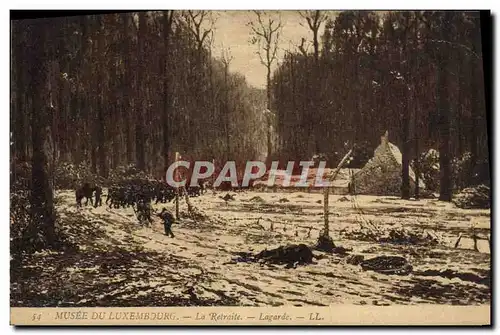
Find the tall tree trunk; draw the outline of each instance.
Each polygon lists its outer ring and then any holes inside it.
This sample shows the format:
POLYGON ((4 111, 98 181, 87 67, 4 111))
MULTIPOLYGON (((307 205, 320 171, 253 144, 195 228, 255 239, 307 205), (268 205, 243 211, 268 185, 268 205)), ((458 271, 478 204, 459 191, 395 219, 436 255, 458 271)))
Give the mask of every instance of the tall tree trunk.
MULTIPOLYGON (((439 121, 438 125, 439 147, 440 175, 440 193, 439 200, 444 201, 452 201, 452 195, 451 163, 450 150, 450 119, 449 72, 449 48, 440 48, 438 51, 437 88, 438 117, 439 121)), ((449 41, 449 30, 444 28, 450 21, 451 16, 450 12, 443 13, 444 19, 441 30, 442 40, 449 41)))
POLYGON ((145 143, 144 128, 144 118, 147 108, 147 98, 145 90, 146 77, 145 54, 145 41, 147 30, 147 20, 145 12, 141 12, 139 15, 139 23, 138 38, 137 57, 138 65, 140 66, 138 74, 138 82, 136 86, 136 93, 139 100, 138 109, 136 112, 136 160, 137 168, 142 171, 146 170, 145 154, 144 141, 145 143))
POLYGON ((229 104, 229 91, 230 91, 228 78, 229 74, 229 64, 225 64, 224 73, 224 84, 225 88, 224 93, 224 125, 226 148, 226 161, 232 159, 231 145, 231 141, 230 124, 231 122, 229 104))
MULTIPOLYGON (((57 106, 59 114, 56 120, 56 123, 58 126, 56 130, 59 134, 58 139, 54 138, 54 141, 58 141, 59 145, 60 156, 62 160, 67 161, 69 157, 66 155, 69 154, 68 139, 67 132, 69 127, 68 116, 67 100, 66 93, 66 80, 59 74, 58 78, 59 84, 58 101, 57 106)), ((67 64, 62 64, 61 71, 63 73, 68 73, 67 64)))
MULTIPOLYGON (((470 112, 471 110, 470 128, 470 132, 469 136, 470 140, 470 150, 471 154, 470 167, 470 171, 472 171, 476 165, 478 161, 479 155, 479 135, 482 129, 480 129, 478 120, 480 119, 479 113, 481 113, 481 105, 479 100, 481 96, 481 94, 478 89, 477 62, 471 56, 471 62, 469 63, 470 69, 470 90, 471 94, 470 99, 471 105, 470 112)), ((470 175, 471 178, 470 183, 472 180, 472 172, 470 175)))
POLYGON ((59 53, 58 58, 59 69, 56 73, 56 81, 58 85, 57 98, 57 110, 58 112, 55 118, 55 122, 56 126, 54 140, 58 148, 60 160, 68 162, 70 159, 69 135, 70 127, 69 122, 68 93, 68 84, 67 77, 70 71, 69 68, 70 64, 67 60, 66 56, 68 52, 64 38, 66 35, 68 22, 64 17, 56 21, 59 29, 57 47, 59 53))
POLYGON ((132 61, 132 50, 130 41, 131 39, 130 33, 131 15, 130 13, 123 14, 123 31, 124 37, 123 50, 124 66, 123 85, 124 89, 123 94, 123 102, 122 117, 124 121, 124 126, 125 130, 124 133, 126 156, 126 163, 129 164, 135 162, 134 151, 134 146, 133 148, 134 141, 133 134, 134 134, 132 125, 135 105, 132 97, 133 91, 133 76, 131 75, 132 61))
POLYGON ((29 127, 26 116, 28 112, 25 105, 25 89, 24 91, 25 83, 24 78, 25 74, 24 63, 24 40, 23 31, 24 25, 20 22, 15 22, 12 28, 16 27, 18 29, 13 29, 15 38, 19 39, 15 51, 16 81, 16 95, 15 110, 12 111, 13 126, 11 128, 13 132, 15 152, 17 158, 21 161, 25 161, 28 159, 27 146, 27 141, 26 132, 29 127), (14 124, 14 115, 16 116, 14 124))
POLYGON ((103 109, 102 101, 102 97, 99 97, 97 107, 97 143, 98 143, 97 147, 97 151, 99 166, 99 175, 105 178, 109 177, 108 176, 107 161, 106 151, 105 136, 105 119, 103 109))
POLYGON ((127 163, 130 164, 135 161, 134 160, 134 156, 133 135, 133 128, 131 125, 131 118, 129 114, 133 111, 133 107, 131 105, 127 111, 126 109, 127 116, 125 120, 125 131, 126 151, 127 163))
POLYGON ((95 125, 96 121, 95 114, 95 100, 96 94, 95 83, 91 75, 95 54, 94 41, 92 38, 91 40, 93 21, 89 18, 83 15, 81 19, 82 31, 82 36, 83 42, 82 51, 84 59, 83 64, 84 73, 82 80, 86 88, 83 93, 83 97, 80 101, 84 116, 84 129, 83 133, 86 140, 82 149, 90 155, 90 167, 93 175, 97 175, 98 170, 97 165, 97 146, 95 132, 95 125))
MULTIPOLYGON (((272 91, 271 82, 271 70, 270 63, 267 67, 266 82, 266 90, 267 98, 266 107, 270 112, 271 110, 271 104, 272 94, 271 89, 272 91)), ((272 131, 270 117, 268 117, 267 120, 268 121, 266 127, 267 125, 267 159, 269 163, 270 163, 272 152, 273 151, 272 144, 272 131)))
POLYGON ((103 101, 105 95, 104 72, 104 66, 105 62, 103 58, 105 51, 104 28, 102 22, 102 16, 98 15, 97 18, 97 29, 98 35, 97 40, 98 60, 97 89, 97 97, 96 95, 97 103, 97 146, 98 144, 97 152, 99 164, 99 175, 102 177, 107 178, 108 174, 106 152, 106 144, 105 123, 106 119, 104 114, 103 101))
MULTIPOLYGON (((313 34, 314 58, 314 68, 313 72, 314 76, 313 81, 313 96, 312 111, 311 111, 314 115, 313 134, 314 144, 314 149, 316 154, 319 154, 321 150, 320 145, 320 137, 322 136, 321 131, 323 130, 322 125, 321 119, 323 115, 321 108, 320 93, 321 72, 319 60, 319 46, 318 35, 319 25, 317 25, 312 28, 313 34)), ((315 15, 320 15, 318 10, 315 15)))
POLYGON ((170 74, 168 73, 169 65, 170 40, 174 11, 165 11, 163 14, 163 32, 164 50, 163 83, 163 111, 162 115, 163 135, 163 149, 164 171, 166 173, 169 163, 170 137, 170 131, 169 127, 170 119, 170 99, 169 84, 170 74))
MULTIPOLYGON (((480 67, 482 62, 472 55, 470 55, 470 61, 468 65, 470 70, 470 108, 471 112, 470 127, 470 135, 469 133, 471 155, 470 166, 470 170, 473 171, 479 159, 480 153, 480 149, 479 145, 480 141, 480 134, 484 130, 480 128, 480 115, 483 111, 480 99, 485 95, 481 91, 482 85, 479 84, 479 79, 480 67)), ((474 26, 472 27, 471 34, 472 50, 476 55, 481 54, 481 31, 479 15, 474 15, 473 17, 474 26)), ((471 172, 469 184, 474 181, 473 175, 471 172)))
POLYGON ((414 84, 412 90, 413 97, 414 125, 414 146, 415 168, 415 191, 414 196, 417 201, 420 197, 420 185, 419 187, 420 179, 420 166, 419 157, 420 159, 419 150, 419 127, 418 116, 420 115, 420 111, 418 102, 418 98, 415 91, 416 89, 414 84))
MULTIPOLYGON (((97 175, 98 173, 98 165, 97 146, 98 148, 97 140, 95 134, 96 133, 95 128, 96 119, 94 115, 94 108, 91 107, 90 110, 91 116, 92 114, 91 119, 92 121, 90 126, 91 128, 89 133, 91 134, 90 139, 90 143, 91 141, 90 147, 91 171, 93 175, 97 175)), ((94 99, 90 99, 90 103, 92 104, 94 99)))
POLYGON ((407 110, 409 106, 407 104, 405 109, 404 107, 403 123, 402 142, 402 176, 401 195, 402 199, 410 199, 410 185, 409 170, 410 150, 411 146, 410 145, 409 132, 410 124, 410 120, 407 110))
MULTIPOLYGON (((98 110, 97 102, 99 99, 99 91, 97 86, 99 86, 98 80, 97 76, 91 76, 90 83, 92 86, 90 90, 90 96, 87 95, 87 101, 90 107, 89 110, 90 124, 89 122, 90 131, 88 132, 90 135, 91 161, 91 171, 94 176, 98 175, 99 170, 98 167, 98 148, 99 144, 98 135, 98 110)), ((96 43, 94 37, 91 44, 90 70, 97 63, 96 50, 96 43)), ((91 21, 94 28, 95 26, 95 22, 91 21)), ((95 33, 94 29, 92 32, 95 33)))
POLYGON ((87 163, 88 159, 87 154, 88 149, 87 142, 87 137, 85 132, 89 121, 89 111, 87 90, 83 88, 83 84, 87 78, 84 70, 87 62, 88 38, 87 17, 84 15, 79 18, 81 30, 81 37, 80 42, 82 46, 82 50, 77 63, 82 73, 76 75, 76 88, 74 98, 75 109, 73 113, 73 121, 76 127, 80 128, 78 132, 79 137, 75 139, 75 149, 73 154, 75 158, 75 162, 78 166, 81 163, 87 163))
MULTIPOLYGON (((410 178, 409 174, 410 152, 411 149, 410 136, 411 108, 414 108, 413 101, 410 102, 410 93, 408 89, 408 78, 405 78, 402 84, 403 85, 402 89, 404 93, 405 102, 401 112, 403 112, 402 119, 403 123, 402 128, 402 176, 401 195, 402 199, 410 199, 410 178)), ((411 64, 407 64, 411 61, 411 55, 407 52, 408 48, 408 38, 409 20, 409 16, 406 16, 406 21, 405 38, 402 52, 402 56, 407 59, 406 66, 404 66, 404 70, 405 76, 410 75, 410 71, 407 70, 411 68, 411 64)))
POLYGON ((49 96, 47 89, 48 71, 47 64, 50 60, 46 51, 47 43, 46 23, 44 19, 30 24, 28 28, 29 40, 31 44, 28 48, 29 58, 29 73, 31 80, 31 90, 33 98, 31 118, 32 142, 33 153, 32 158, 32 166, 31 221, 26 232, 35 249, 55 246, 55 214, 53 200, 53 192, 49 174, 50 154, 52 143, 50 143, 50 126, 49 122, 51 118, 49 96))
POLYGON ((115 169, 121 165, 122 153, 121 133, 123 130, 123 120, 119 111, 124 109, 123 105, 123 101, 120 100, 119 90, 118 86, 122 83, 120 73, 120 69, 114 62, 108 61, 108 67, 114 66, 115 71, 113 71, 114 79, 110 85, 110 90, 112 101, 117 101, 117 103, 112 105, 113 106, 108 106, 109 110, 108 117, 112 117, 117 127, 111 128, 109 133, 112 138, 111 148, 112 148, 110 169, 115 169))

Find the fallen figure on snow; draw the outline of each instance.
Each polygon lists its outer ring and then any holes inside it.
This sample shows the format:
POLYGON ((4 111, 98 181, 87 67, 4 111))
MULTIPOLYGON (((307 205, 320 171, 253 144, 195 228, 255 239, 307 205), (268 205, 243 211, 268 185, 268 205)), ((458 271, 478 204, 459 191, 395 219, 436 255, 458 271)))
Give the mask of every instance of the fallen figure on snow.
POLYGON ((286 264, 286 268, 294 268, 298 265, 312 264, 314 256, 311 249, 305 244, 300 244, 296 245, 292 244, 293 245, 282 246, 269 250, 264 250, 255 255, 245 252, 241 252, 235 253, 240 256, 235 258, 229 263, 244 262, 256 262, 276 264, 286 264))

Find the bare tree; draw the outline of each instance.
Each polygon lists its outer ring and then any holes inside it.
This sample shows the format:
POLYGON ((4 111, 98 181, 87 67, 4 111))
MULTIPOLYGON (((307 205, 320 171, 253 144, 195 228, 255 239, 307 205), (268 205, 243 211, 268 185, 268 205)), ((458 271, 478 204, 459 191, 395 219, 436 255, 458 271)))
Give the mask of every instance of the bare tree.
MULTIPOLYGON (((271 80, 271 73, 273 64, 277 61, 277 54, 282 28, 281 17, 277 19, 265 14, 261 11, 254 11, 256 17, 256 21, 250 21, 248 24, 251 30, 251 43, 257 44, 258 48, 257 53, 260 59, 262 65, 266 66, 267 72, 266 77, 267 109, 271 110, 271 97, 272 93, 271 80)), ((270 158, 272 153, 271 128, 270 122, 268 122, 268 134, 267 157, 270 158)))
POLYGON ((226 148, 227 152, 226 154, 228 160, 230 157, 231 149, 230 142, 231 144, 230 124, 231 120, 229 108, 229 80, 228 82, 229 74, 229 66, 233 58, 230 52, 230 48, 224 49, 223 47, 221 54, 221 61, 224 67, 224 81, 225 85, 224 108, 224 114, 225 116, 224 121, 224 125, 226 136, 226 148))
POLYGON ((199 10, 201 11, 187 10, 182 13, 182 17, 192 35, 194 36, 197 43, 197 48, 199 52, 203 49, 205 42, 212 42, 212 35, 214 28, 216 20, 211 11, 199 10))
POLYGON ((265 14, 261 11, 254 11, 256 17, 256 21, 252 21, 248 23, 251 30, 251 43, 258 45, 257 55, 258 54, 262 65, 266 66, 267 72, 266 80, 267 94, 267 108, 271 109, 271 70, 273 65, 277 59, 278 46, 282 29, 282 25, 280 17, 277 19, 265 14))
MULTIPOLYGON (((301 11, 299 12, 302 18, 305 19, 309 28, 313 34, 313 41, 314 53, 315 65, 318 66, 319 60, 319 30, 322 24, 327 20, 328 16, 319 10, 309 10, 307 11, 301 11)), ((300 50, 302 51, 303 46, 304 42, 303 38, 300 50)))
MULTIPOLYGON (((197 108, 206 108, 209 103, 209 90, 207 82, 210 80, 207 75, 207 70, 210 66, 209 56, 212 44, 216 18, 211 11, 197 11, 190 10, 183 11, 179 17, 179 23, 187 30, 188 34, 194 39, 195 49, 195 53, 194 66, 189 71, 192 78, 192 89, 198 93, 193 101, 197 108)), ((188 120, 188 127, 193 130, 194 141, 198 143, 200 138, 198 135, 200 131, 199 115, 194 114, 188 120)), ((203 136, 200 141, 203 142, 203 136)))

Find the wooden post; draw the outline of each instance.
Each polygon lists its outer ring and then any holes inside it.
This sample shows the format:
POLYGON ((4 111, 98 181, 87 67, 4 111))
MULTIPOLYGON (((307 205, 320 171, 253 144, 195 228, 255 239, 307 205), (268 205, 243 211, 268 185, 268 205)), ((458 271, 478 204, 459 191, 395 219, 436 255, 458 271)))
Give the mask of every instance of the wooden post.
MULTIPOLYGON (((323 232, 324 236, 329 236, 329 191, 330 187, 329 186, 324 188, 324 227, 323 232)), ((343 158, 338 165, 332 176, 329 180, 329 182, 333 182, 336 178, 339 172, 342 167, 346 162, 351 155, 353 151, 353 149, 351 149, 343 158)))
POLYGON ((329 187, 325 187, 324 192, 324 224, 323 233, 327 236, 329 236, 329 187))
MULTIPOLYGON (((179 214, 179 187, 176 188, 175 207, 176 217, 177 221, 180 217, 179 214)), ((179 152, 176 152, 175 155, 175 161, 177 162, 179 159, 179 152)), ((174 179, 177 179, 176 181, 178 181, 178 177, 179 176, 178 172, 177 168, 175 174, 177 178, 174 179)))
POLYGON ((189 196, 187 189, 187 187, 183 187, 185 199, 188 209, 188 213, 192 213, 193 211, 193 207, 190 201, 189 196))

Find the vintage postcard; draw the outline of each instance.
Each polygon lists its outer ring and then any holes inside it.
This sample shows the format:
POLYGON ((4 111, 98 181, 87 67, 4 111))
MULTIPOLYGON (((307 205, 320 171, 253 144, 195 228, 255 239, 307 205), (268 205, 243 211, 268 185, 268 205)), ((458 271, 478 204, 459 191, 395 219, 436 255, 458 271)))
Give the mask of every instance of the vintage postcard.
POLYGON ((10 300, 12 325, 490 325, 491 292, 490 171, 486 66, 489 13, 474 11, 252 11, 169 10, 107 13, 73 13, 67 16, 33 17, 11 11, 10 218, 10 300))

